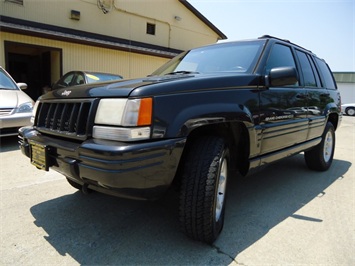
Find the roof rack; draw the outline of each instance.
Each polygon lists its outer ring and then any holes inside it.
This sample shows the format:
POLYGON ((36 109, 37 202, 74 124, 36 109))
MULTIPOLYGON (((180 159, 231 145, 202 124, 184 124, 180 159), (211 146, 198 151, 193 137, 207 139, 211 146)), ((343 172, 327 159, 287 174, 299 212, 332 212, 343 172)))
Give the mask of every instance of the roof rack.
POLYGON ((283 41, 290 43, 292 43, 290 41, 286 39, 282 39, 274 36, 268 35, 263 35, 257 39, 260 39, 271 38, 283 41))
POLYGON ((268 35, 263 35, 257 39, 268 39, 270 38, 286 42, 298 47, 302 49, 311 53, 314 53, 310 50, 306 49, 303 47, 294 43, 293 43, 290 41, 286 39, 282 39, 274 36, 268 35))

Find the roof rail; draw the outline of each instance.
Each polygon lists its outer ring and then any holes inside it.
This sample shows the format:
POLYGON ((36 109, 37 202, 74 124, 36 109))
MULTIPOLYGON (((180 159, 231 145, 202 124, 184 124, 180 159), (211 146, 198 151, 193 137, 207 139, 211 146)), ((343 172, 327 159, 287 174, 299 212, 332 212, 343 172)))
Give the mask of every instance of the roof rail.
POLYGON ((274 36, 268 35, 263 35, 257 39, 260 39, 271 38, 283 41, 290 43, 292 43, 290 41, 286 39, 282 39, 274 36))
POLYGON ((286 42, 298 47, 302 49, 311 53, 314 53, 310 50, 306 49, 303 47, 294 43, 293 43, 290 41, 286 39, 283 39, 269 35, 264 35, 258 38, 259 39, 268 39, 270 38, 286 42))

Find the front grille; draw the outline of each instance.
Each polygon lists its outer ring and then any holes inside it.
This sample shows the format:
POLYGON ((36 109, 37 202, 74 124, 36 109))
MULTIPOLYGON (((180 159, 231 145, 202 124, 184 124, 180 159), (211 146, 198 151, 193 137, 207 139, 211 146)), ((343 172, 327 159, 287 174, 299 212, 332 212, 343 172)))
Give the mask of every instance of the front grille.
POLYGON ((3 115, 8 115, 12 113, 13 109, 11 108, 0 108, 0 116, 3 115))
POLYGON ((70 101, 66 100, 67 101, 45 102, 41 102, 37 109, 35 125, 40 132, 56 135, 68 138, 80 139, 83 140, 91 136, 94 117, 95 110, 97 105, 95 100, 74 100, 70 101))

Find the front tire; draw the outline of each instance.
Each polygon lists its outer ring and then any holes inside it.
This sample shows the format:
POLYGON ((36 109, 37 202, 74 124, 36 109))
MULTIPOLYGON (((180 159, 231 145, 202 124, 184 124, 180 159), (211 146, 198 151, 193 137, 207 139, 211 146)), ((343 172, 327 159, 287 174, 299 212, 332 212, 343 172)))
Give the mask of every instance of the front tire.
POLYGON ((316 146, 310 150, 305 152, 305 160, 307 165, 309 169, 314 170, 320 171, 324 171, 328 170, 332 163, 333 159, 335 144, 335 132, 333 124, 331 122, 327 122, 324 132, 322 136, 322 141, 316 146))
POLYGON ((229 150, 224 139, 216 136, 207 136, 196 140, 190 148, 185 160, 182 176, 180 198, 180 206, 179 213, 181 226, 186 235, 193 239, 211 244, 217 239, 223 227, 226 197, 226 192, 229 169, 229 150))

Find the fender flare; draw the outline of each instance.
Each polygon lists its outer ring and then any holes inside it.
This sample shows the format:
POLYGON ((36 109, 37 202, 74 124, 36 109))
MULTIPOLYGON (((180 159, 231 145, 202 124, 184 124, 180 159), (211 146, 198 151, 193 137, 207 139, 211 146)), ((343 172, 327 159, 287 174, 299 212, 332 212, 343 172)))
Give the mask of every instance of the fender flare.
POLYGON ((175 116, 174 120, 168 130, 168 135, 172 135, 178 137, 187 137, 190 132, 199 127, 204 126, 222 123, 239 122, 245 123, 249 125, 253 125, 254 123, 251 112, 245 106, 237 104, 227 103, 207 103, 209 104, 204 104, 190 107, 182 110, 175 116))

